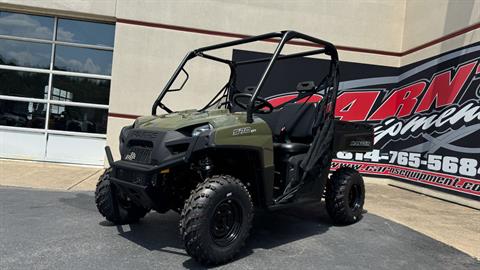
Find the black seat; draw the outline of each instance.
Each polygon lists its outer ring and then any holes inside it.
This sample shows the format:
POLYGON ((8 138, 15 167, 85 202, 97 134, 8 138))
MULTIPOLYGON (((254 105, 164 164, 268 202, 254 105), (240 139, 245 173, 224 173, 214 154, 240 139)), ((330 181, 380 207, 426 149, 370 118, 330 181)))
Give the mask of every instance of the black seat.
POLYGON ((274 142, 294 142, 307 144, 311 143, 313 136, 313 127, 316 115, 316 103, 310 103, 302 104, 293 103, 285 105, 282 109, 268 114, 260 114, 257 116, 261 118, 270 126, 274 138, 274 142))
POLYGON ((283 153, 296 154, 305 153, 308 151, 309 147, 309 145, 308 144, 300 143, 275 143, 273 144, 274 148, 274 152, 275 152, 279 151, 283 153))

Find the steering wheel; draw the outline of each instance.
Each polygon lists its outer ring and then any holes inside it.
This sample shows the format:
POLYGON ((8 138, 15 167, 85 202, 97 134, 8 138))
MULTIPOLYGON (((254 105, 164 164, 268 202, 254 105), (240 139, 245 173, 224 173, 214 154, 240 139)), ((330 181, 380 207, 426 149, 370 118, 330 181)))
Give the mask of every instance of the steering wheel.
MULTIPOLYGON (((254 104, 253 112, 256 113, 263 114, 267 114, 271 113, 274 109, 273 105, 263 98, 260 97, 256 97, 254 104), (261 110, 266 107, 269 110, 261 110)), ((252 96, 252 94, 248 93, 241 93, 234 95, 233 100, 234 103, 241 108, 246 110, 247 109, 247 105, 250 100, 252 96), (239 100, 243 99, 247 99, 247 103, 243 103, 239 100)))

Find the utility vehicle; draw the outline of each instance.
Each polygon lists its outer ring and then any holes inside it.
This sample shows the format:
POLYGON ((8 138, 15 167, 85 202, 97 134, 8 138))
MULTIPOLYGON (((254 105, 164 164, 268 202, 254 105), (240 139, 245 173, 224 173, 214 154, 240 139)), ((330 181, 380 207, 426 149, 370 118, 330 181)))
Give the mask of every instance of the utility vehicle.
POLYGON ((354 223, 361 218, 364 200, 364 184, 361 175, 352 168, 343 167, 330 174, 332 155, 337 151, 371 152, 373 141, 373 130, 369 125, 335 120, 334 111, 339 81, 337 50, 333 44, 295 31, 280 31, 201 48, 188 53, 153 104, 151 116, 139 117, 133 124, 122 129, 120 135, 120 160, 114 162, 110 148, 106 146, 106 153, 110 166, 101 177, 97 186, 95 197, 99 212, 108 220, 116 224, 134 223, 152 210, 162 213, 172 210, 180 213, 180 231, 187 253, 202 264, 221 264, 233 259, 243 245, 249 233, 255 208, 273 210, 309 201, 318 201, 325 197, 327 210, 333 221, 340 224, 354 223), (223 88, 201 109, 174 112, 161 102, 167 94, 182 89, 172 89, 172 85, 180 73, 188 74, 184 68, 185 64, 196 56, 222 63, 230 69, 230 78, 223 88), (323 54, 330 57, 328 74, 316 84, 312 81, 300 82, 297 87, 297 96, 275 107, 262 95, 262 91, 274 65, 281 60, 323 54), (235 62, 206 53, 214 50, 259 41, 277 42, 276 49, 270 57, 235 62), (243 89, 236 89, 236 67, 263 62, 266 66, 257 85, 243 89), (282 55, 282 48, 293 39, 310 42, 318 48, 304 52, 282 55), (317 102, 307 102, 314 95, 323 97, 317 102), (157 115, 157 108, 163 109, 167 114, 157 115))

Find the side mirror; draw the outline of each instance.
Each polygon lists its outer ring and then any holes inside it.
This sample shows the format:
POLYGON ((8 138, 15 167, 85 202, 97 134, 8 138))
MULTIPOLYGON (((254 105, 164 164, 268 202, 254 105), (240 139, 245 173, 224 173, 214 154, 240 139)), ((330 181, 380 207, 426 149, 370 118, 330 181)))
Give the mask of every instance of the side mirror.
MULTIPOLYGON (((183 68, 181 70, 185 75, 185 77, 183 81, 179 87, 172 89, 168 89, 168 92, 173 92, 182 90, 184 86, 188 80, 189 79, 189 75, 187 71, 183 68)), ((175 79, 174 84, 176 81, 175 79)))
POLYGON ((310 92, 314 91, 316 87, 315 86, 315 82, 313 81, 305 81, 297 84, 296 90, 299 92, 310 92))

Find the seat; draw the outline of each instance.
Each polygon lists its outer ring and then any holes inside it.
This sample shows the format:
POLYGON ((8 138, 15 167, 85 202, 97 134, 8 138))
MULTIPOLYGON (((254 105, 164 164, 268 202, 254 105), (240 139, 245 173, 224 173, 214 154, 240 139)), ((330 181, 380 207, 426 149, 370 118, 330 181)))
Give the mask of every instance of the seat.
POLYGON ((278 152, 278 151, 283 153, 296 154, 306 153, 309 149, 309 145, 308 144, 300 143, 275 143, 273 144, 274 150, 274 152, 278 152))
MULTIPOLYGON (((287 142, 310 144, 313 138, 313 128, 317 111, 316 108, 316 103, 304 103, 306 104, 290 103, 292 104, 287 104, 279 110, 268 114, 258 114, 258 117, 262 118, 269 126, 272 131, 274 142, 280 143, 287 142)), ((297 149, 298 146, 288 146, 297 149)))

